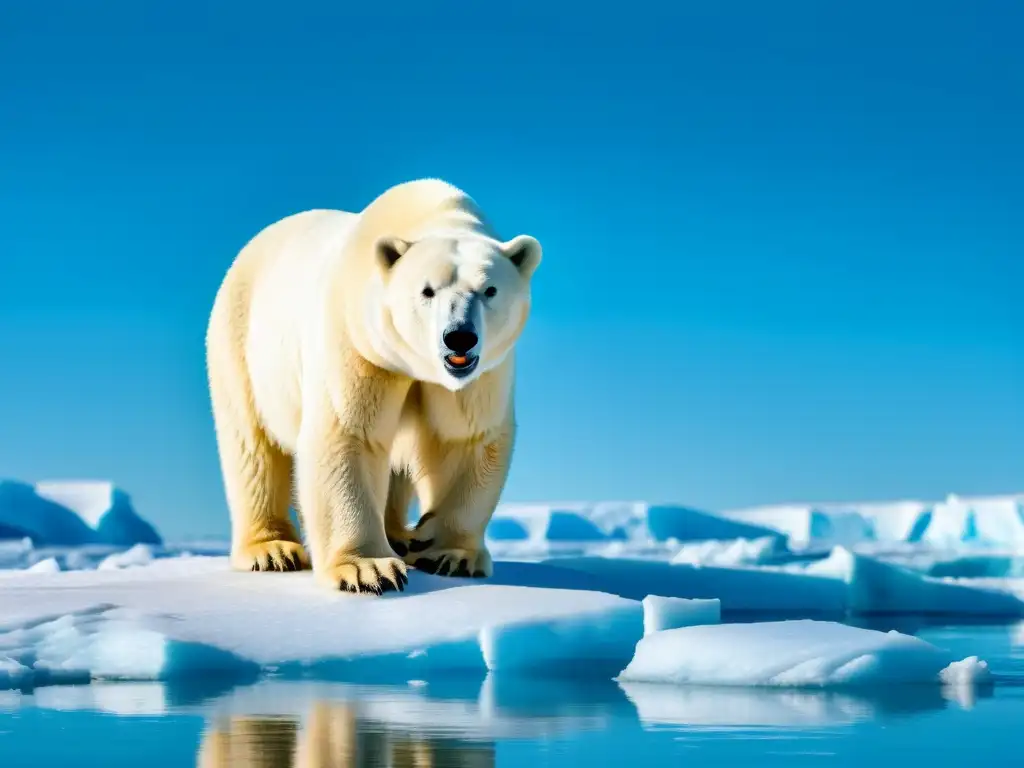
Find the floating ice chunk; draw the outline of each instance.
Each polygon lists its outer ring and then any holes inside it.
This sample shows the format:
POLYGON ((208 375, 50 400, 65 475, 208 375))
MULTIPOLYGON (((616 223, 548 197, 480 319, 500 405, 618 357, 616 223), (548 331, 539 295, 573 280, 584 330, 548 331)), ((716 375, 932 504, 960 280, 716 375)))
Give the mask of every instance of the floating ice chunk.
POLYGON ((993 678, 986 662, 980 660, 975 656, 971 656, 960 661, 952 663, 941 672, 940 676, 943 683, 943 694, 946 699, 957 702, 963 709, 969 709, 973 707, 979 691, 990 689, 993 682, 993 678))
MULTIPOLYGON (((614 665, 608 677, 627 663, 644 629, 641 603, 597 591, 506 586, 432 576, 413 570, 407 592, 378 599, 333 593, 316 586, 310 573, 257 576, 230 571, 226 559, 193 557, 186 560, 160 560, 134 568, 23 575, 0 588, 0 655, 18 664, 18 680, 8 671, 0 680, 0 687, 106 679, 163 680, 212 673, 246 676, 259 669, 274 670, 283 677, 330 672, 370 673, 399 679, 422 678, 435 671, 539 668, 614 665), (20 667, 31 669, 31 679, 25 682, 20 667)), ((579 584, 587 579, 578 572, 536 565, 536 574, 579 584)))
POLYGON ((971 685, 990 682, 992 678, 987 663, 981 660, 975 655, 962 660, 953 662, 940 672, 941 681, 949 685, 971 685))
POLYGON ((509 624, 485 626, 481 631, 479 641, 487 669, 493 672, 527 669, 535 670, 562 671, 583 668, 592 672, 598 667, 607 665, 612 673, 621 668, 621 664, 631 658, 644 630, 646 609, 634 601, 624 601, 621 605, 604 611, 578 614, 553 619, 529 620, 509 624))
POLYGON ((845 582, 848 586, 847 604, 850 611, 863 614, 878 613, 1012 616, 1024 616, 1024 602, 1015 594, 976 582, 956 581, 929 577, 877 559, 855 554, 844 548, 836 547, 828 558, 812 563, 803 570, 807 573, 832 576, 845 582))
POLYGON ((749 624, 708 625, 669 630, 648 635, 639 643, 634 658, 618 677, 620 681, 732 686, 803 687, 848 687, 886 685, 901 683, 943 683, 943 671, 955 660, 945 652, 921 639, 893 631, 886 633, 830 622, 800 620, 749 624))
POLYGON ((684 627, 720 623, 721 601, 717 599, 690 599, 649 595, 642 600, 644 619, 644 634, 648 635, 654 632, 684 627))

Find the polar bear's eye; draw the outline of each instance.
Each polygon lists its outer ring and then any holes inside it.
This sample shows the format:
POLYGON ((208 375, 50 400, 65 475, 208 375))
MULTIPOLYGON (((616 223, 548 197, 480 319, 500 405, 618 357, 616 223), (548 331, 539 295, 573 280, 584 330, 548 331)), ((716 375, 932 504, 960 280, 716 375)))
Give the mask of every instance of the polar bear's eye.
POLYGON ((434 290, 429 286, 423 288, 421 293, 423 297, 428 298, 432 298, 435 294, 434 290))
POLYGON ((496 287, 490 286, 485 290, 484 295, 489 298, 495 297, 497 291, 496 287))

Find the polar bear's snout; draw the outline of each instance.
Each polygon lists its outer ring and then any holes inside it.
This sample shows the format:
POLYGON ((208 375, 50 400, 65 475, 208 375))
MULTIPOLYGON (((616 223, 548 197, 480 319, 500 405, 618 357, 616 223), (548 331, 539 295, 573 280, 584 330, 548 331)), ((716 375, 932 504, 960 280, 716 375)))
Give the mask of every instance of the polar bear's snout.
POLYGON ((468 326, 461 326, 444 334, 443 340, 446 347, 452 354, 460 356, 467 356, 473 349, 477 345, 478 337, 474 330, 468 326))
POLYGON ((478 365, 481 342, 481 337, 476 320, 479 309, 478 303, 472 294, 456 294, 450 304, 450 313, 443 324, 440 342, 442 357, 446 372, 456 378, 463 378, 470 375, 478 365))
POLYGON ((442 341, 445 367, 450 374, 460 378, 466 376, 474 370, 479 360, 479 356, 475 352, 480 340, 473 323, 461 323, 450 327, 445 330, 442 336, 442 341))

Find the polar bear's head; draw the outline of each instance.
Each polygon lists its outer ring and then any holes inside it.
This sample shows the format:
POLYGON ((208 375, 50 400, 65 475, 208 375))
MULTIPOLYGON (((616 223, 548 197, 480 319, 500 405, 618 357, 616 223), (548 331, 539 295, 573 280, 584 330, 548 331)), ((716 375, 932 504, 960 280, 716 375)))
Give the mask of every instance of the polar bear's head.
POLYGON ((382 303, 383 321, 376 343, 386 348, 388 358, 400 361, 403 369, 414 378, 443 385, 450 390, 460 390, 483 373, 500 365, 521 335, 530 310, 530 280, 541 259, 542 248, 536 239, 524 234, 504 242, 467 232, 431 235, 414 241, 388 237, 376 241, 376 260, 383 277, 382 303))

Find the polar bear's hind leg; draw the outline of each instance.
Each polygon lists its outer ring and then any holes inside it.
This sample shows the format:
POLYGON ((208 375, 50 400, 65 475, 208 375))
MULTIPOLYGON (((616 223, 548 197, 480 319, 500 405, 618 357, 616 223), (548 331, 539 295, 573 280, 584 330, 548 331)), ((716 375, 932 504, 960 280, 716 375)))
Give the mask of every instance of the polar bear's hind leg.
POLYGON ((404 557, 408 552, 408 512, 414 491, 412 480, 406 472, 397 472, 393 470, 390 476, 389 488, 385 512, 385 527, 389 544, 394 552, 400 557, 404 557))
POLYGON ((258 571, 291 571, 309 568, 309 560, 289 516, 289 509, 292 496, 292 458, 283 451, 264 430, 254 409, 251 389, 239 340, 231 338, 230 326, 224 317, 226 296, 215 303, 207 338, 209 384, 220 463, 231 522, 231 565, 235 570, 258 571))

